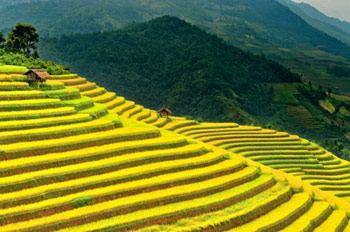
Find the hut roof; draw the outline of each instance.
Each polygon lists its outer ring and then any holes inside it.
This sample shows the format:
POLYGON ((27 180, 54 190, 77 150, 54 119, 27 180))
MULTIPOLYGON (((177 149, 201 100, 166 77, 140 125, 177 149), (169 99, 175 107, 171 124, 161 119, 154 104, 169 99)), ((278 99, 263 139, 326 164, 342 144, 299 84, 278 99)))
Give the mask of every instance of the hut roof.
POLYGON ((32 69, 28 71, 24 74, 27 75, 31 73, 34 73, 39 77, 42 79, 46 80, 46 78, 47 80, 50 76, 51 75, 44 70, 40 69, 32 69))
POLYGON ((162 113, 160 112, 165 112, 169 114, 173 113, 167 108, 162 108, 157 112, 162 113))

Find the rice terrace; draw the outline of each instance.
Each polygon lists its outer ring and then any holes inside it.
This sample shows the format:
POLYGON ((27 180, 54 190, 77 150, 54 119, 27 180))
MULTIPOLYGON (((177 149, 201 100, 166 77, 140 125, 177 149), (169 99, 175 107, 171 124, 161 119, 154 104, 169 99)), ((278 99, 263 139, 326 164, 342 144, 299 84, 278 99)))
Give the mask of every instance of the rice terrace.
POLYGON ((6 74, 1 74, 0 92, 1 190, 1 231, 206 231, 264 231, 349 231, 350 195, 350 166, 348 161, 342 160, 317 145, 297 136, 269 129, 232 123, 203 123, 179 117, 160 117, 157 112, 127 100, 75 74, 51 75, 38 90, 29 86, 23 73, 27 71, 26 67, 2 66, 0 70, 6 70, 6 74))
POLYGON ((76 0, 0 0, 0 232, 122 232, 126 231, 147 232, 221 232, 350 232, 350 19, 346 5, 339 1, 283 0, 76 0))

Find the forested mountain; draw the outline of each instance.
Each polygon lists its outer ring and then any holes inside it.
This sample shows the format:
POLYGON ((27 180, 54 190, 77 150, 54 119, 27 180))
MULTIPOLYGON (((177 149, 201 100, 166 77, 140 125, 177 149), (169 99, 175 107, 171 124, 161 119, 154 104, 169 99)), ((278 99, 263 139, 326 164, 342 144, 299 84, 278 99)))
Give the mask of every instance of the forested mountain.
POLYGON ((125 0, 77 0, 73 1, 67 0, 51 0, 32 4, 25 4, 20 7, 10 7, 0 13, 0 20, 4 23, 3 27, 8 27, 19 21, 24 21, 34 24, 42 35, 54 36, 69 33, 83 33, 109 30, 117 28, 133 21, 143 21, 160 15, 169 14, 186 18, 200 26, 207 27, 210 32, 217 30, 225 36, 233 37, 228 39, 233 41, 244 38, 248 35, 257 34, 261 43, 265 40, 280 46, 295 48, 302 46, 314 46, 337 55, 350 55, 350 49, 332 38, 311 27, 291 11, 274 0, 217 0, 213 1, 203 0, 186 1, 182 0, 158 0, 154 1, 144 0, 129 1, 125 0), (240 35, 235 34, 240 31, 240 35))
POLYGON ((77 72, 121 95, 153 109, 168 107, 177 115, 190 115, 212 121, 233 121, 247 123, 256 123, 263 125, 271 124, 279 128, 311 138, 326 139, 336 137, 340 140, 348 130, 343 128, 350 125, 344 123, 348 116, 341 116, 338 112, 343 103, 327 98, 326 94, 319 88, 300 82, 300 76, 291 72, 277 63, 267 59, 263 56, 252 55, 228 44, 216 36, 208 34, 200 29, 174 17, 165 16, 146 23, 139 23, 130 25, 124 29, 110 32, 64 36, 60 39, 42 39, 40 46, 40 50, 43 57, 71 66, 72 71, 77 72), (329 113, 327 106, 335 104, 334 112, 329 113))
POLYGON ((0 8, 14 5, 26 3, 33 2, 44 1, 46 0, 0 0, 0 8))
POLYGON ((350 22, 342 21, 333 17, 329 17, 317 10, 317 9, 306 3, 297 3, 291 0, 278 0, 287 6, 295 13, 301 17, 311 25, 328 34, 350 45, 350 22))
POLYGON ((25 4, 18 7, 6 7, 6 9, 0 9, 0 21, 3 22, 2 28, 9 28, 17 22, 25 22, 30 23, 37 27, 42 37, 56 37, 65 34, 86 33, 113 30, 134 22, 146 21, 158 16, 171 15, 179 17, 209 32, 217 35, 232 44, 244 50, 258 54, 263 53, 268 57, 279 62, 297 72, 303 74, 304 78, 311 80, 314 84, 333 88, 335 92, 350 93, 350 84, 333 74, 327 72, 328 66, 342 69, 349 66, 350 48, 343 43, 311 26, 287 7, 274 0, 195 0, 191 1, 183 0, 76 0, 48 0, 34 3, 25 4))
POLYGON ((177 18, 165 16, 145 23, 131 25, 125 29, 117 31, 82 35, 64 36, 60 39, 50 39, 42 40, 40 47, 43 57, 69 63, 73 70, 89 77, 94 81, 106 86, 126 97, 134 100, 151 108, 158 108, 164 106, 168 106, 181 114, 201 115, 210 120, 233 120, 228 115, 241 107, 248 112, 264 115, 273 113, 270 106, 272 99, 270 89, 265 86, 264 82, 299 81, 301 77, 290 72, 280 65, 261 56, 255 56, 227 44, 222 40, 199 29, 177 18))

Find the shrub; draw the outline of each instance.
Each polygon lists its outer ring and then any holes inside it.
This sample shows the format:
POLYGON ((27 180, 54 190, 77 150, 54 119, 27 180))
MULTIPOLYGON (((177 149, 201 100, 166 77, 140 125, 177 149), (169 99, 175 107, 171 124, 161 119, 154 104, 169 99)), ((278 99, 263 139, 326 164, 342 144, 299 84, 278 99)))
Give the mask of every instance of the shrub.
POLYGON ((75 208, 78 208, 86 206, 91 204, 92 202, 92 198, 90 197, 83 197, 73 200, 73 202, 72 202, 75 208))
POLYGON ((189 116, 185 116, 183 117, 187 120, 194 120, 194 118, 192 116, 188 115, 189 116))

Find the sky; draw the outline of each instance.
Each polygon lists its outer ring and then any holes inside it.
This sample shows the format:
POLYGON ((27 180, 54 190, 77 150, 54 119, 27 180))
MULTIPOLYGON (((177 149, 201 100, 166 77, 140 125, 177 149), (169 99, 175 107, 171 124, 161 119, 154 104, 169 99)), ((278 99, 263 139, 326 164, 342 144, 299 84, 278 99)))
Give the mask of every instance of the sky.
POLYGON ((350 22, 350 0, 294 0, 292 1, 299 2, 305 2, 311 5, 319 10, 325 14, 329 16, 335 17, 350 22))

